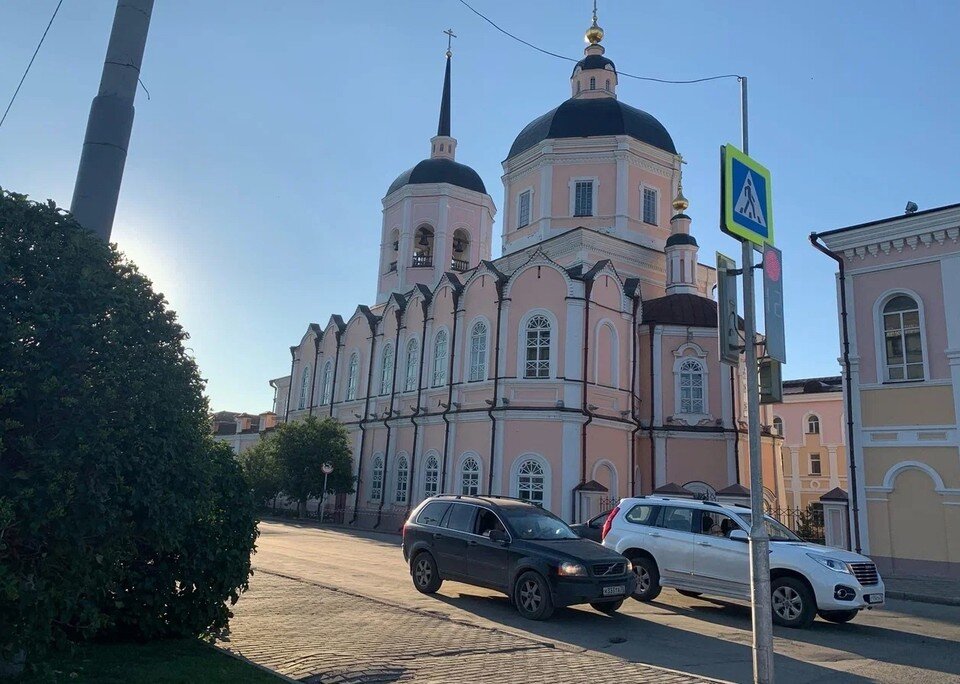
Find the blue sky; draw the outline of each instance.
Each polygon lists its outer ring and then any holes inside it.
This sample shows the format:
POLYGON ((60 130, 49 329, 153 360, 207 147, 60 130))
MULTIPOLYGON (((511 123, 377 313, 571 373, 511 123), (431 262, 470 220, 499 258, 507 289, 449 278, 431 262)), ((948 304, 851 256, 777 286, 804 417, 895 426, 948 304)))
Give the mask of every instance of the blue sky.
MULTIPOLYGON (((357 304, 373 302, 383 194, 394 177, 426 156, 437 118, 447 27, 454 27, 453 132, 459 141, 458 160, 477 168, 498 206, 502 203, 501 162, 520 128, 568 97, 570 64, 533 51, 497 33, 455 0, 338 2, 298 0, 211 2, 157 0, 141 75, 151 100, 141 90, 113 240, 154 280, 191 334, 190 346, 206 379, 213 409, 268 410, 272 394, 266 381, 289 371, 289 345, 298 343, 309 322, 325 323, 332 312, 350 316, 357 304)), ((692 2, 600 0, 607 53, 624 72, 682 80, 721 73, 745 73, 750 79, 751 153, 772 171, 778 247, 783 248, 789 378, 839 373, 833 264, 808 246, 808 233, 898 214, 909 199, 926 208, 960 201, 960 97, 958 93, 960 4, 930 2, 692 2)), ((66 0, 0 134, 0 186, 69 206, 90 100, 95 96, 115 5, 114 0, 66 0)), ((621 78, 619 97, 662 120, 686 160, 684 187, 704 263, 713 263, 716 249, 738 257, 738 246, 718 230, 718 145, 739 142, 739 96, 735 80, 683 86, 662 85, 621 78)), ((513 33, 552 51, 578 58, 592 5, 588 0, 470 1, 473 5, 513 33)), ((0 98, 5 108, 57 0, 9 0, 0 7, 0 98)))

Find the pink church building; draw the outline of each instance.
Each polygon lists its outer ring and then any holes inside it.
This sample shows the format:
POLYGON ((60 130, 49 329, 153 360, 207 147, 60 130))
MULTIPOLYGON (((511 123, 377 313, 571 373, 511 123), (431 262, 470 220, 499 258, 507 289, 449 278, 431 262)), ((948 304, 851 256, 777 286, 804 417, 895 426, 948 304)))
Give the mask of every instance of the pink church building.
MULTIPOLYGON (((492 258, 495 203, 477 172, 457 160, 459 143, 451 134, 451 54, 447 54, 438 130, 430 142, 430 156, 398 176, 385 194, 376 303, 359 306, 348 318, 333 314, 325 325, 311 324, 292 352, 290 376, 270 381, 276 392, 274 411, 282 420, 331 415, 348 429, 353 443, 356 493, 338 498, 346 520, 365 527, 395 528, 409 509, 426 496, 442 492, 507 495, 535 501, 569 521, 586 519, 619 497, 650 492, 671 483, 708 496, 740 482, 746 470, 744 372, 718 363, 714 269, 698 263, 698 250, 681 185, 681 159, 670 133, 655 117, 617 99, 618 75, 602 44, 603 31, 593 21, 583 59, 572 69, 569 98, 520 130, 505 156, 499 257, 492 258)), ((764 436, 769 497, 776 498, 773 437, 764 436)))

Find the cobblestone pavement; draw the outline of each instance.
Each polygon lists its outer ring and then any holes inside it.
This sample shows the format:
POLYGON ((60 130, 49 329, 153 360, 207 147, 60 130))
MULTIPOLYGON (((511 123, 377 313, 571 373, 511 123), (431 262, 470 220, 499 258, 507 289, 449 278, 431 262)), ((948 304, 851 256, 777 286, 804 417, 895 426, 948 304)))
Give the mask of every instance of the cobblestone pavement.
POLYGON ((379 682, 541 682, 553 684, 559 681, 621 684, 625 682, 676 684, 711 681, 706 679, 646 665, 627 662, 613 656, 524 637, 506 631, 480 626, 417 608, 402 607, 315 582, 261 570, 253 578, 250 590, 236 606, 229 635, 221 645, 289 677, 313 684, 353 684, 379 682))

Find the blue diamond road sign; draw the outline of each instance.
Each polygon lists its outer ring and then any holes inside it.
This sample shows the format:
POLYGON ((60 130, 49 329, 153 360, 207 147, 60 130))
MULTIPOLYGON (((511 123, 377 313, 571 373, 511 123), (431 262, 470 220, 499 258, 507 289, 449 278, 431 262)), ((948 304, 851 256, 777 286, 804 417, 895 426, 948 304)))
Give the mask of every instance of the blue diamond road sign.
POLYGON ((759 246, 766 244, 774 244, 774 237, 770 172, 764 167, 731 145, 721 146, 721 196, 722 200, 721 229, 739 240, 747 240, 759 246))

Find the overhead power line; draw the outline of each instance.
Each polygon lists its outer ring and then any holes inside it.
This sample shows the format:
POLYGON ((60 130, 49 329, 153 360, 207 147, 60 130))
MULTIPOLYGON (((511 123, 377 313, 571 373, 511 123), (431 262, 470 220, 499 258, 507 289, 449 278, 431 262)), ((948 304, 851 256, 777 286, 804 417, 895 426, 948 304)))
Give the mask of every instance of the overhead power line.
MULTIPOLYGON (((537 51, 550 56, 575 63, 580 60, 543 49, 511 33, 477 10, 464 0, 459 0, 459 2, 498 31, 512 39, 537 51)), ((669 84, 691 84, 730 78, 740 78, 739 74, 726 74, 686 80, 675 80, 635 75, 617 70, 618 75, 638 80, 669 84)))
POLYGON ((51 17, 35 50, 5 111, 2 118, 0 118, 0 126, 1 128, 19 92, 32 65, 63 2, 63 0, 59 1, 51 17))

